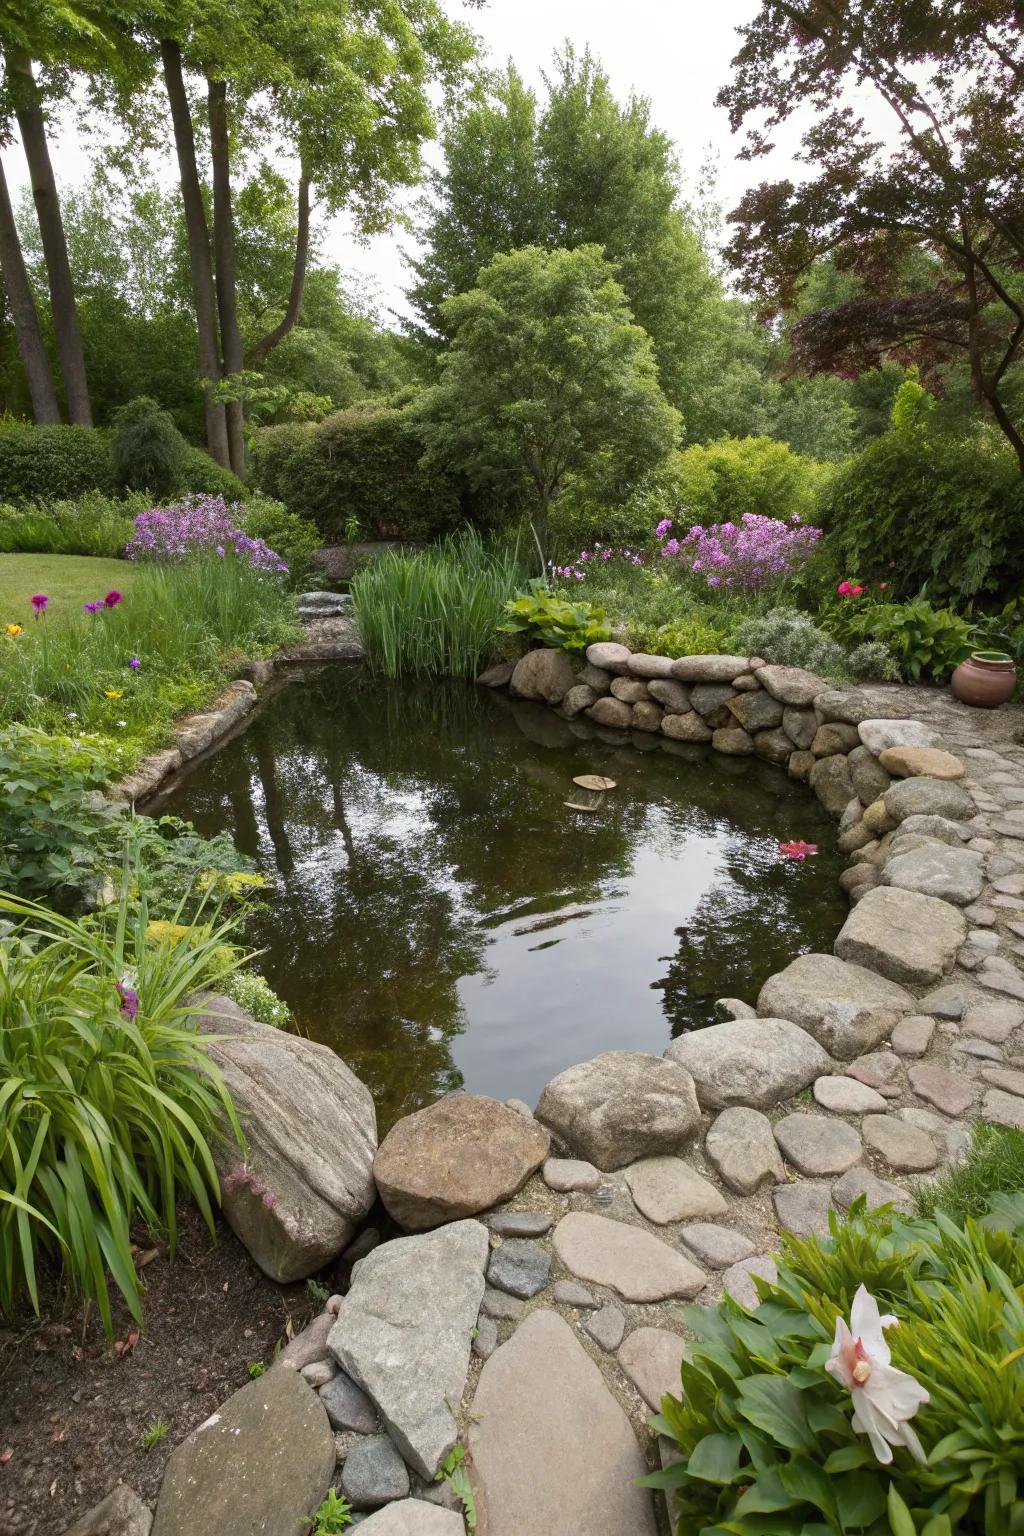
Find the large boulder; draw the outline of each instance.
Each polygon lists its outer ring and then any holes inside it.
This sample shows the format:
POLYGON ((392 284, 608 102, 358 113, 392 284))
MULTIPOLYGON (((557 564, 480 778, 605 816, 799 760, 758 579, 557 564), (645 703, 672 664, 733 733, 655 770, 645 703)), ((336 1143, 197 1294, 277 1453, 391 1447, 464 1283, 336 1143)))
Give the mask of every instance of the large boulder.
POLYGON ((885 808, 892 819, 898 823, 913 815, 935 815, 954 820, 968 820, 976 814, 976 808, 968 791, 960 783, 927 777, 904 778, 890 786, 884 797, 885 808))
POLYGON ((864 694, 857 690, 845 690, 827 689, 815 696, 814 709, 817 719, 823 723, 834 722, 844 723, 856 726, 871 717, 872 710, 870 702, 864 694))
POLYGON ((564 651, 548 648, 541 648, 528 652, 517 662, 509 684, 513 697, 546 702, 553 705, 559 704, 573 687, 576 679, 572 663, 564 651))
POLYGON ((881 885, 867 891, 851 912, 836 941, 835 952, 842 959, 861 964, 899 983, 928 986, 940 982, 953 965, 956 953, 966 938, 967 923, 960 910, 946 902, 919 893, 881 885))
POLYGON ((674 661, 671 675, 680 682, 717 683, 729 683, 748 670, 748 658, 724 654, 680 657, 674 661))
POLYGON ((828 813, 838 820, 844 813, 855 793, 847 758, 843 754, 816 758, 809 774, 809 781, 818 799, 828 813))
POLYGON ((758 996, 757 1009, 761 1015, 791 1020, 812 1035, 833 1056, 847 1061, 887 1039, 902 1015, 913 1010, 916 1000, 907 990, 873 971, 826 954, 807 954, 797 957, 790 965, 767 980, 758 996))
POLYGON ((552 1129, 571 1150, 604 1171, 620 1168, 641 1158, 676 1152, 691 1142, 700 1126, 700 1113, 691 1076, 673 1061, 633 1051, 612 1051, 566 1069, 545 1086, 536 1110, 537 1118, 552 1129))
POLYGON ((330 1048, 252 1020, 228 998, 207 998, 199 1024, 201 1032, 220 1037, 210 1044, 210 1056, 220 1069, 247 1139, 244 1156, 229 1130, 214 1146, 225 1219, 265 1273, 280 1284, 305 1279, 340 1254, 375 1200, 372 1164, 377 1142, 375 1110, 370 1092, 330 1048))
POLYGON ((750 733, 773 728, 781 724, 783 717, 783 705, 769 694, 760 689, 754 692, 743 692, 728 702, 728 708, 742 727, 750 733))
POLYGON ((336 1460, 335 1442, 326 1413, 317 1395, 294 1370, 279 1366, 238 1390, 172 1452, 164 1475, 151 1536, 290 1536, 308 1536, 312 1520, 329 1487, 336 1460))
POLYGON ((665 656, 642 653, 634 653, 629 657, 628 665, 630 674, 635 677, 646 680, 671 678, 673 662, 671 658, 665 656))
POLYGON ((391 1436, 407 1462, 424 1477, 431 1480, 457 1439, 456 1417, 466 1382, 473 1333, 485 1287, 484 1272, 489 1255, 488 1230, 475 1220, 463 1220, 424 1234, 399 1239, 380 1245, 354 1267, 350 1291, 343 1298, 328 1343, 334 1358, 376 1404, 391 1436))
POLYGON ((666 713, 660 725, 661 733, 675 741, 704 742, 712 740, 712 731, 697 712, 691 709, 682 713, 666 713))
POLYGON ((757 681, 773 697, 785 705, 800 707, 810 706, 819 695, 826 691, 828 685, 824 679, 802 668, 776 665, 767 665, 757 670, 757 681))
POLYGON ((831 1067, 830 1057, 812 1035, 786 1019, 761 1018, 756 1021, 734 1020, 685 1033, 671 1043, 664 1054, 692 1075, 701 1108, 710 1110, 741 1104, 762 1109, 771 1107, 801 1091, 831 1067))
POLYGON ((482 1211, 512 1196, 547 1157, 550 1138, 542 1126, 495 1099, 475 1094, 456 1094, 443 1099, 398 1121, 382 1142, 373 1163, 374 1178, 386 1209, 403 1228, 417 1232, 482 1211))
POLYGON ((475 1490, 480 1536, 575 1536, 604 1531, 640 1536, 656 1536, 652 1494, 635 1483, 646 1470, 643 1454, 625 1414, 568 1324, 553 1311, 533 1312, 483 1366, 469 1429, 469 1465, 475 1490))
POLYGON ((899 746, 930 747, 939 745, 938 735, 932 728, 919 721, 911 719, 907 720, 881 719, 866 719, 857 724, 861 742, 877 756, 886 749, 899 746))
POLYGON ((630 667, 631 653, 627 646, 614 642, 596 642, 587 647, 586 658, 589 665, 619 675, 627 675, 630 667))
POLYGON ((918 776, 928 776, 943 780, 959 780, 965 776, 965 767, 961 760, 945 750, 937 748, 904 746, 884 749, 878 759, 883 769, 895 777, 904 778, 918 776))
POLYGON ((905 852, 896 852, 900 845, 897 841, 882 873, 883 884, 921 893, 963 906, 976 901, 981 894, 985 883, 983 854, 962 847, 952 847, 940 842, 928 843, 905 852))

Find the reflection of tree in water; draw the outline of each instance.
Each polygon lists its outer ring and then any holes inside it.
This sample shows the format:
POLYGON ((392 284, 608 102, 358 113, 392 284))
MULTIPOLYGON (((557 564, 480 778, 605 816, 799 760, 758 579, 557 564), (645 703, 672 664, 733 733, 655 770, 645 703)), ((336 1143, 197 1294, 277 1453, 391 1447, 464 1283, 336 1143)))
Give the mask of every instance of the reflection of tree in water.
POLYGON ((714 1000, 728 994, 754 1005, 761 987, 770 975, 784 968, 794 957, 820 947, 822 928, 834 918, 837 928, 847 912, 836 899, 834 913, 822 910, 819 886, 815 891, 816 900, 794 900, 794 887, 810 872, 805 865, 780 863, 775 841, 743 839, 731 842, 726 852, 724 877, 704 895, 686 925, 676 930, 680 943, 664 977, 651 985, 663 992, 663 1006, 673 1037, 717 1021, 714 1000))

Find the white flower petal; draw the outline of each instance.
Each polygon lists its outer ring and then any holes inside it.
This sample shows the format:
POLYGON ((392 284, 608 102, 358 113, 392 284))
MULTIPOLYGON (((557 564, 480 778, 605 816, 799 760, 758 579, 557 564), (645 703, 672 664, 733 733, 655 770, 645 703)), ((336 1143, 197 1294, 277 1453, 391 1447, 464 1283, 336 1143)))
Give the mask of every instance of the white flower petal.
POLYGON ((929 1402, 929 1395, 916 1379, 892 1366, 877 1365, 862 1390, 895 1424, 910 1418, 922 1404, 929 1402))
POLYGON ((884 1338, 882 1321, 876 1300, 861 1283, 854 1297, 851 1310, 851 1330, 855 1338, 859 1338, 871 1361, 889 1365, 891 1355, 884 1338))
POLYGON ((867 1434, 878 1462, 888 1465, 892 1460, 892 1451, 883 1431, 883 1427, 878 1423, 873 1406, 869 1401, 858 1401, 851 1423, 855 1432, 867 1434))

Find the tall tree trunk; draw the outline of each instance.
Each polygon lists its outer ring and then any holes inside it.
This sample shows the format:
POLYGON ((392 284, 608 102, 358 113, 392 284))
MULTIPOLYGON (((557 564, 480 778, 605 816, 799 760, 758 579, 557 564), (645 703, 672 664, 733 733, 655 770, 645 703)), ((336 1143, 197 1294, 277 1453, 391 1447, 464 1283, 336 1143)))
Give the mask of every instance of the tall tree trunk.
POLYGON ((92 426, 92 420, 83 349, 75 302, 75 294, 58 194, 46 136, 46 124, 39 92, 29 57, 9 51, 6 58, 17 120, 30 175, 47 272, 56 345, 62 376, 69 420, 76 425, 92 426))
MULTIPOLYGON (((224 376, 229 379, 240 373, 244 366, 244 351, 237 310, 237 282, 230 172, 230 148, 227 112, 226 81, 208 78, 208 112, 213 179, 213 225, 216 291, 220 328, 224 376)), ((239 400, 226 405, 227 429, 232 470, 242 478, 246 472, 243 401, 239 400)))
POLYGON ((38 425, 58 424, 61 420, 60 409, 44 344, 38 314, 26 270, 3 165, 0 160, 0 272, 13 319, 18 351, 27 379, 34 420, 38 425))
POLYGON ((197 327, 199 364, 204 383, 204 408, 208 449, 215 460, 226 469, 231 467, 225 407, 213 398, 210 386, 222 378, 219 347, 214 282, 207 222, 197 167, 194 133, 184 81, 180 48, 176 41, 165 39, 160 44, 164 75, 174 134, 189 251, 190 268, 197 327))
POLYGON ((278 345, 296 324, 301 309, 308 259, 310 212, 310 183, 304 167, 300 173, 297 207, 297 234, 291 286, 284 316, 277 326, 263 336, 249 349, 248 360, 251 364, 258 364, 278 345))

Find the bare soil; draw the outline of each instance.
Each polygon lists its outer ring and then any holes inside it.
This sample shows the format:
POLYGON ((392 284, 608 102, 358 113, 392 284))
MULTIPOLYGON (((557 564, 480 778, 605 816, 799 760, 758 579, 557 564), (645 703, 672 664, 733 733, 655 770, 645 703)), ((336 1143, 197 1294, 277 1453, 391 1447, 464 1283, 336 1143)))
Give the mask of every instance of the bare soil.
POLYGON ((318 1307, 303 1285, 281 1287, 265 1277, 227 1228, 220 1225, 214 1245, 196 1210, 182 1205, 177 1258, 169 1263, 165 1244, 145 1266, 144 1326, 133 1341, 136 1325, 122 1302, 114 1305, 115 1339, 108 1342, 94 1308, 84 1313, 79 1301, 55 1284, 41 1300, 41 1314, 0 1321, 0 1460, 11 1455, 0 1467, 0 1536, 59 1536, 122 1480, 153 1504, 167 1460, 175 1446, 251 1376, 250 1365, 272 1362, 276 1345, 300 1330, 318 1307), (148 1452, 141 1446, 145 1433, 162 1422, 168 1430, 148 1452))

